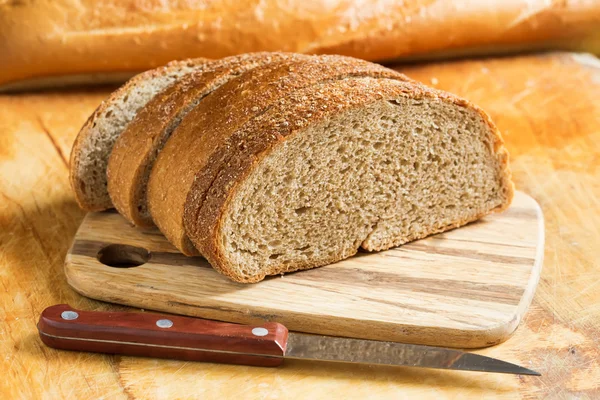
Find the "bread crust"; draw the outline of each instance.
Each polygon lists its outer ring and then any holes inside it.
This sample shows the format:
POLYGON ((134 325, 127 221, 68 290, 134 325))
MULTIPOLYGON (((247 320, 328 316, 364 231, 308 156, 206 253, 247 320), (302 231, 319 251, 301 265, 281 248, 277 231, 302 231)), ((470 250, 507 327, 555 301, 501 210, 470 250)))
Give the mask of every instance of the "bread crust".
POLYGON ((223 84, 250 69, 262 65, 291 58, 300 59, 307 56, 289 53, 250 53, 209 62, 202 70, 188 75, 157 95, 142 108, 117 139, 109 159, 108 170, 108 189, 113 205, 132 224, 142 227, 151 227, 155 225, 149 215, 143 215, 141 211, 146 206, 145 189, 141 187, 146 183, 155 158, 162 148, 173 130, 174 119, 180 119, 193 102, 199 101, 223 84))
POLYGON ((341 79, 351 76, 395 77, 396 79, 409 80, 403 75, 378 65, 351 58, 339 56, 319 56, 300 61, 283 61, 256 68, 222 86, 205 99, 187 115, 173 134, 159 155, 152 170, 148 187, 148 204, 155 223, 163 233, 179 250, 188 255, 198 254, 186 235, 183 223, 183 216, 187 193, 193 183, 195 174, 203 168, 214 149, 219 147, 237 128, 254 116, 262 112, 277 100, 281 99, 297 90, 324 81, 341 79))
POLYGON ((271 51, 342 54, 372 60, 387 60, 410 56, 436 56, 441 52, 448 56, 476 52, 482 54, 541 48, 600 51, 600 3, 591 1, 505 0, 501 2, 474 0, 464 0, 459 2, 422 0, 406 2, 383 0, 374 0, 367 3, 351 0, 278 1, 274 0, 177 2, 169 4, 136 0, 115 0, 100 2, 89 0, 39 0, 30 2, 10 1, 0 4, 0 84, 42 77, 111 72, 139 71, 157 67, 171 60, 192 57, 218 58, 246 52, 271 51))
MULTIPOLYGON (((75 199, 81 208, 87 211, 100 211, 113 207, 105 187, 106 194, 104 198, 98 199, 94 197, 89 187, 90 183, 86 181, 87 172, 82 162, 82 152, 89 143, 93 139, 96 132, 94 128, 101 118, 105 118, 105 114, 108 108, 125 98, 134 88, 155 77, 166 76, 184 67, 197 68, 206 64, 209 60, 202 58, 198 58, 171 62, 165 66, 144 72, 135 76, 122 86, 111 94, 107 99, 102 102, 83 125, 75 140, 71 151, 69 172, 71 186, 75 195, 75 199)), ((106 155, 107 162, 109 155, 106 155)))
MULTIPOLYGON (((384 99, 391 100, 400 96, 415 98, 427 97, 453 103, 459 106, 472 109, 479 113, 494 135, 494 151, 501 167, 501 184, 505 191, 507 201, 493 211, 501 211, 509 206, 514 190, 510 177, 508 158, 500 133, 485 112, 465 100, 447 93, 428 88, 422 85, 386 79, 346 79, 309 88, 295 93, 280 101, 267 112, 250 121, 232 135, 228 143, 219 148, 211 157, 206 168, 200 171, 188 195, 184 217, 185 227, 189 238, 215 269, 235 281, 247 283, 258 282, 266 276, 303 269, 307 269, 341 260, 352 255, 357 251, 339 254, 324 262, 301 265, 282 265, 265 270, 263 274, 250 277, 237 274, 235 268, 229 265, 224 250, 220 244, 220 234, 224 217, 241 184, 264 158, 274 149, 307 127, 312 126, 345 111, 384 99), (206 172, 217 170, 216 178, 206 172)), ((439 231, 463 225, 485 215, 481 214, 469 220, 460 221, 439 231)))

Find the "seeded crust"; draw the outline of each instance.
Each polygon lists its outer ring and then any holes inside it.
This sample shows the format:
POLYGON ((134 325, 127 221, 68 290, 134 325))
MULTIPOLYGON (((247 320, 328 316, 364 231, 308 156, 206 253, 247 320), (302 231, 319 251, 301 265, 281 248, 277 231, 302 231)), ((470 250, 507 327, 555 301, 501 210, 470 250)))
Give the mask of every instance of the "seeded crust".
POLYGON ((298 90, 320 82, 342 79, 353 76, 387 77, 405 81, 410 81, 406 76, 378 65, 351 58, 339 56, 320 56, 301 61, 284 61, 255 68, 239 77, 231 80, 208 96, 188 114, 173 133, 156 160, 152 170, 148 186, 148 205, 154 222, 170 241, 186 255, 199 254, 187 237, 183 223, 184 208, 187 194, 194 180, 196 173, 202 169, 215 149, 219 147, 236 129, 256 115, 260 114, 274 102, 298 90))
MULTIPOLYGON (((176 81, 179 76, 202 68, 210 60, 203 58, 198 58, 179 61, 174 61, 164 66, 144 72, 135 76, 113 93, 104 101, 99 106, 83 125, 73 145, 70 158, 70 180, 77 202, 82 209, 89 211, 100 211, 113 207, 107 190, 106 171, 109 156, 114 142, 109 139, 102 143, 102 158, 95 163, 86 162, 85 158, 93 151, 98 151, 98 145, 94 143, 98 138, 102 126, 106 124, 111 125, 111 114, 110 110, 114 107, 128 107, 127 102, 128 97, 136 88, 144 86, 156 78, 162 78, 172 83, 176 81)), ((135 114, 136 110, 130 110, 135 114)))
POLYGON ((188 75, 156 96, 142 108, 116 141, 109 160, 108 171, 108 189, 112 202, 117 210, 132 224, 142 227, 150 227, 154 225, 147 208, 146 187, 154 161, 173 131, 192 108, 213 91, 230 80, 255 67, 287 59, 299 60, 306 59, 311 56, 288 53, 250 53, 209 62, 202 70, 188 75))
MULTIPOLYGON (((388 79, 351 78, 333 82, 323 83, 297 92, 276 102, 266 112, 247 123, 235 133, 211 155, 207 167, 199 171, 188 195, 185 207, 184 221, 187 234, 193 243, 216 270, 237 282, 249 283, 261 281, 265 276, 312 268, 339 261, 355 254, 359 246, 344 253, 337 254, 324 262, 299 265, 279 265, 267 267, 259 274, 252 276, 243 275, 235 266, 229 264, 220 240, 223 220, 242 183, 257 166, 277 147, 309 127, 333 117, 342 112, 363 107, 368 104, 384 99, 392 101, 401 97, 437 99, 476 111, 494 134, 493 152, 500 165, 501 185, 506 201, 496 208, 487 212, 500 212, 509 206, 514 191, 508 166, 508 156, 499 132, 486 113, 467 101, 447 93, 428 88, 419 84, 402 82, 388 79)), ((428 232, 425 236, 460 226, 479 218, 488 213, 483 213, 468 220, 462 220, 433 232, 428 232)), ((370 248, 367 250, 382 250, 401 244, 392 240, 378 248, 370 248)))

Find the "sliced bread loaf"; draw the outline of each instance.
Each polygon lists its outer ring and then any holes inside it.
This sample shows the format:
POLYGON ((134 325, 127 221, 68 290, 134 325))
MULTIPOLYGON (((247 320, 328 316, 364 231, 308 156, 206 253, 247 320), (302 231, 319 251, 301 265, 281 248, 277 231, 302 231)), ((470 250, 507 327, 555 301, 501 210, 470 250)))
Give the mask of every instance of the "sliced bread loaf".
POLYGON ((172 62, 162 67, 144 72, 132 78, 124 85, 113 93, 107 100, 103 101, 82 127, 72 147, 70 163, 70 181, 77 201, 81 208, 90 211, 98 211, 113 207, 107 189, 107 183, 106 170, 110 153, 115 141, 128 124, 135 116, 138 110, 142 107, 158 93, 185 75, 203 68, 209 60, 202 58, 172 62))
POLYGON ((199 71, 189 74, 157 95, 142 108, 117 139, 111 153, 108 165, 108 190, 113 205, 124 217, 137 226, 150 227, 154 225, 147 207, 146 194, 147 182, 156 157, 174 130, 191 109, 198 105, 201 100, 213 91, 230 80, 255 67, 286 59, 301 60, 310 56, 288 53, 251 53, 212 61, 199 71))
POLYGON ((509 205, 513 192, 506 152, 500 134, 484 112, 462 99, 418 84, 389 79, 363 77, 326 82, 300 90, 280 99, 264 113, 249 121, 212 152, 205 168, 200 169, 188 194, 184 216, 185 228, 192 242, 217 270, 238 282, 258 282, 266 276, 321 266, 350 257, 361 247, 367 250, 382 250, 468 223, 490 212, 502 210, 509 205))
POLYGON ((352 58, 337 56, 320 56, 302 60, 288 60, 257 67, 228 82, 213 92, 188 114, 174 131, 157 158, 151 172, 147 192, 148 206, 154 222, 170 241, 186 255, 195 255, 197 251, 187 238, 183 223, 183 216, 186 197, 197 172, 203 168, 214 150, 224 143, 231 133, 253 117, 262 113, 278 100, 283 98, 297 90, 322 82, 336 80, 354 76, 386 77, 403 80, 408 80, 405 76, 381 66, 352 58))

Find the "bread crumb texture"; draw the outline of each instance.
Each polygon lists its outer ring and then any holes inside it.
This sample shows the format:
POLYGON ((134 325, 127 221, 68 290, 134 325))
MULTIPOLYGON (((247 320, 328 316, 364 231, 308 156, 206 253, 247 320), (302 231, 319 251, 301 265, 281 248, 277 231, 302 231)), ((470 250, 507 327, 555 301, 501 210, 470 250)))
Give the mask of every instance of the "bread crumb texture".
MULTIPOLYGON (((193 244, 215 269, 238 282, 258 282, 266 277, 330 264, 354 255, 358 250, 379 251, 469 223, 491 212, 505 209, 512 199, 513 189, 508 166, 508 156, 499 133, 487 114, 467 101, 450 94, 426 87, 403 76, 377 72, 370 76, 352 72, 365 70, 364 62, 348 63, 348 59, 323 56, 323 62, 345 63, 344 73, 286 90, 271 99, 259 100, 254 110, 248 103, 248 92, 254 89, 243 76, 261 76, 249 68, 226 83, 227 87, 243 81, 245 90, 226 90, 237 95, 228 97, 228 105, 207 112, 213 115, 232 109, 246 110, 232 121, 226 114, 215 119, 196 115, 209 104, 221 104, 210 97, 219 95, 219 90, 210 91, 188 108, 186 119, 198 120, 182 123, 188 136, 197 131, 198 138, 180 152, 186 157, 168 157, 168 163, 178 163, 196 154, 198 168, 191 168, 193 178, 170 176, 164 187, 171 187, 181 180, 183 192, 173 198, 185 199, 183 218, 185 232, 193 244), (213 136, 204 132, 220 127, 196 126, 212 120, 227 121, 231 131, 211 143, 204 143, 213 136)), ((125 127, 153 96, 191 72, 202 73, 198 62, 188 62, 176 68, 157 69, 147 75, 143 84, 128 83, 129 89, 121 88, 91 116, 74 145, 72 181, 80 203, 86 210, 110 207, 106 186, 106 166, 113 144, 125 127)), ((168 202, 166 194, 150 208, 150 214, 161 214, 182 207, 168 202)), ((151 169, 150 182, 166 171, 181 171, 181 164, 151 169)), ((269 93, 268 82, 255 82, 257 93, 269 93)), ((177 135, 176 129, 172 136, 166 135, 166 150, 177 135)), ((294 63, 315 63, 307 57, 294 63)), ((145 186, 148 178, 139 180, 145 186)))

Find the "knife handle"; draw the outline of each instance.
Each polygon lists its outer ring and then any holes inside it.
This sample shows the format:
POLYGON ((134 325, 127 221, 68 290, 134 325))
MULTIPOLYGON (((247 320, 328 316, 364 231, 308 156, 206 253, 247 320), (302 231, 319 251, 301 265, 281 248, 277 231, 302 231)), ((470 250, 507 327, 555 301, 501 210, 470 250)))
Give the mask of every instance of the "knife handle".
POLYGON ((140 312, 105 312, 76 310, 65 304, 47 307, 41 315, 38 325, 41 340, 48 346, 61 349, 185 360, 274 367, 282 364, 287 342, 288 330, 282 324, 271 322, 258 325, 242 325, 188 317, 140 312))

